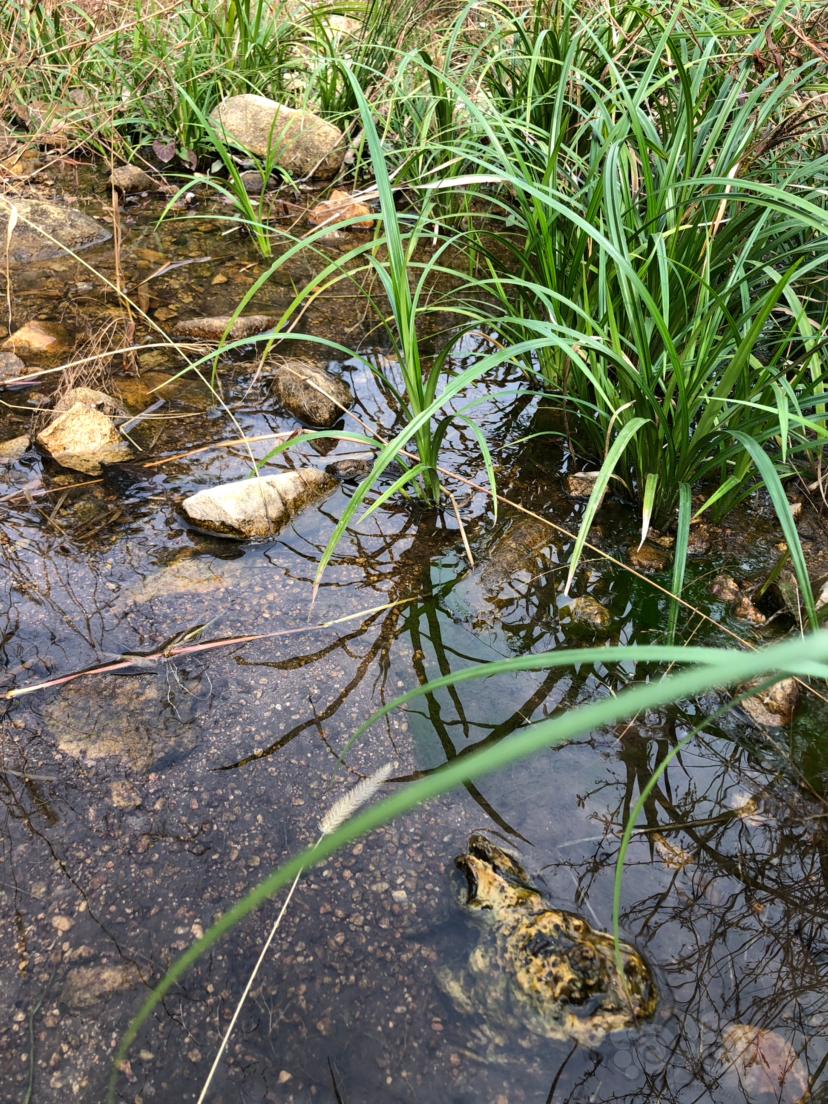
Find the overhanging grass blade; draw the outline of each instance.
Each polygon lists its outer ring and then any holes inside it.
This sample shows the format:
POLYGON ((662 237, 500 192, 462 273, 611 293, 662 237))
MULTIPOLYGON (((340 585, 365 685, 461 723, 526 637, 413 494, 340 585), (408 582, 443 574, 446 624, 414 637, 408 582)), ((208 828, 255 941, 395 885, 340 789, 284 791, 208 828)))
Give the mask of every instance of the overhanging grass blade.
POLYGON ((602 465, 586 507, 578 532, 572 554, 570 566, 563 592, 568 593, 593 521, 604 495, 610 479, 626 447, 641 427, 648 423, 648 419, 637 416, 624 425, 611 446, 602 465))
POLYGON ((755 440, 741 431, 732 431, 734 437, 741 442, 751 457, 760 475, 769 494, 785 537, 810 626, 814 629, 818 627, 819 623, 814 597, 809 575, 795 521, 781 481, 775 467, 767 454, 755 440))
MULTIPOLYGON (((680 596, 683 588, 689 541, 690 522, 692 511, 692 493, 689 484, 682 482, 679 486, 679 503, 671 588, 673 594, 680 596)), ((672 646, 674 642, 680 608, 679 602, 671 601, 668 625, 668 641, 672 646)))
MULTIPOLYGON (((560 716, 532 725, 491 746, 480 749, 407 786, 393 796, 364 811, 315 846, 310 847, 275 871, 210 927, 205 935, 178 958, 147 998, 124 1037, 116 1055, 107 1097, 114 1103, 118 1071, 144 1023, 185 973, 236 924, 267 901, 304 869, 321 863, 348 843, 406 813, 418 805, 462 785, 523 760, 537 752, 572 740, 597 728, 623 720, 644 709, 655 708, 717 688, 732 685, 782 670, 791 673, 811 664, 828 660, 828 632, 819 632, 752 653, 731 652, 724 661, 671 676, 654 683, 633 687, 614 697, 564 712, 560 716)), ((620 658, 628 649, 617 649, 620 658)))

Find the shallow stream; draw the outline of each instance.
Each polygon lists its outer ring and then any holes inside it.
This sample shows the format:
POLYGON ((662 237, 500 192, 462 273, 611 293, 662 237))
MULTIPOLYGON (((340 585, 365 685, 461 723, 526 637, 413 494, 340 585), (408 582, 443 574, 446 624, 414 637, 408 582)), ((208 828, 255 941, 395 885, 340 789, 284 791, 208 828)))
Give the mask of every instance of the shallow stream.
MULTIPOLYGON (((435 513, 395 497, 342 541, 311 609, 315 567, 349 492, 347 485, 272 541, 243 545, 195 533, 178 512, 184 495, 249 471, 245 449, 216 442, 292 429, 249 360, 223 366, 223 406, 191 375, 147 394, 182 367, 169 350, 139 355, 137 376, 115 362, 108 385, 137 413, 161 395, 166 404, 134 430, 139 459, 93 483, 32 454, 5 470, 0 538, 4 564, 0 619, 6 688, 29 685, 129 654, 153 652, 177 634, 204 624, 203 639, 295 630, 255 642, 151 663, 127 675, 91 675, 5 703, 2 723, 0 886, 5 937, 0 944, 0 1100, 101 1102, 115 1047, 151 986, 177 954, 269 871, 317 838, 319 816, 357 778, 390 761, 396 785, 543 717, 617 690, 637 677, 634 669, 528 673, 429 695, 377 725, 352 749, 344 772, 337 756, 361 721, 396 694, 471 662, 572 645, 663 641, 669 604, 650 583, 591 555, 580 570, 575 590, 601 600, 612 626, 597 631, 578 625, 562 592, 569 542, 544 524, 506 508, 495 521, 485 492, 464 490, 457 499, 476 567, 468 564, 454 510, 435 513)), ((228 1101, 497 1104, 598 1101, 750 1102, 825 1098, 828 1055, 826 750, 824 705, 806 697, 790 730, 761 730, 738 711, 710 727, 672 764, 650 798, 626 862, 622 926, 658 975, 662 1003, 654 1022, 590 1049, 531 1036, 519 1022, 500 1022, 482 986, 461 1014, 438 979, 467 960, 480 928, 463 907, 463 881, 453 862, 477 829, 516 851, 556 906, 577 911, 600 930, 610 925, 614 865, 626 815, 663 755, 722 700, 712 697, 634 719, 451 795, 376 833, 302 878, 217 1076, 210 1099, 228 1101), (764 1028, 789 1043, 796 1057, 779 1085, 726 1070, 732 1025, 764 1028)), ((186 977, 143 1033, 120 1080, 119 1100, 194 1101, 280 903, 247 919, 186 977)), ((230 312, 262 267, 253 250, 220 221, 155 223, 161 202, 146 198, 124 210, 122 270, 133 285, 169 262, 191 261, 150 282, 149 311, 158 322, 230 312)), ((536 398, 516 396, 522 381, 505 372, 480 388, 475 416, 494 446, 501 492, 559 526, 576 529, 583 504, 566 494, 567 452, 557 437, 532 435, 547 423, 536 398)), ((14 325, 36 318, 63 322, 80 341, 125 325, 118 302, 83 265, 61 260, 16 273, 11 290, 14 325)), ((712 550, 691 562, 690 598, 717 622, 753 639, 757 633, 709 595, 709 580, 721 569, 748 578, 774 563, 778 538, 770 517, 754 514, 713 537, 712 550)), ((302 324, 394 369, 358 296, 319 298, 302 324)), ((394 415, 371 373, 356 359, 332 364, 353 387, 362 419, 390 427, 394 415)), ((51 387, 48 376, 33 388, 3 392, 0 440, 24 432, 51 387)), ((607 504, 595 542, 622 561, 636 542, 636 518, 622 503, 607 504)), ((445 464, 481 485, 486 477, 470 433, 458 429, 446 444, 445 464)), ((291 299, 285 278, 265 289, 254 310, 268 314, 291 299)), ((716 625, 687 616, 681 634, 698 642, 723 642, 716 625)), ((84 261, 113 277, 112 248, 85 252, 84 261)), ((290 455, 321 466, 331 461, 307 444, 290 455)), ((669 586, 669 567, 651 578, 669 586)))

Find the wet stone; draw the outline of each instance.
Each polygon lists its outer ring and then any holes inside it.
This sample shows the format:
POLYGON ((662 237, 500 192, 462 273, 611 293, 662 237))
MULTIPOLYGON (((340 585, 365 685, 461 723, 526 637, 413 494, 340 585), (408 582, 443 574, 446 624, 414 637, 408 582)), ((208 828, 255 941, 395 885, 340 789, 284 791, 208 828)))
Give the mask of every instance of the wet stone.
POLYGON ((251 315, 239 317, 231 326, 232 315, 195 318, 176 321, 173 334, 177 337, 214 342, 240 340, 265 333, 274 327, 277 320, 271 316, 251 315))
POLYGON ((188 552, 181 557, 149 574, 129 589, 117 604, 118 609, 162 599, 193 596, 199 594, 218 594, 225 590, 231 580, 238 577, 238 565, 234 565, 233 561, 217 560, 212 557, 194 556, 188 552))
POLYGON ((67 330, 59 324, 36 320, 33 320, 11 334, 0 346, 0 351, 11 351, 25 360, 36 357, 49 362, 59 358, 71 351, 72 341, 67 330))
POLYGON ((197 527, 222 535, 238 539, 251 539, 275 536, 300 511, 325 499, 337 487, 337 481, 326 473, 314 468, 307 467, 274 475, 236 481, 200 491, 186 499, 181 506, 185 515, 197 527))
POLYGON ((99 390, 81 386, 68 389, 60 395, 53 408, 56 413, 67 411, 78 402, 112 416, 126 416, 126 411, 120 403, 109 395, 99 390))
POLYGON ((572 599, 563 610, 568 613, 571 620, 574 624, 585 628, 590 628, 598 630, 608 628, 612 623, 612 617, 608 609, 590 595, 584 595, 572 599))
POLYGON ((140 795, 134 786, 128 780, 118 780, 111 783, 110 789, 112 805, 117 809, 129 811, 139 808, 143 802, 140 795))
POLYGON ((80 402, 76 402, 51 422, 36 438, 38 445, 62 466, 91 475, 99 475, 103 464, 122 462, 131 458, 132 450, 109 417, 97 409, 80 402))
POLYGON ((807 1098, 808 1075, 793 1046, 780 1033, 748 1024, 730 1024, 722 1032, 720 1060, 725 1072, 725 1085, 742 1099, 760 1104, 772 1101, 782 1104, 797 1104, 807 1098))
POLYGON ((190 723, 196 712, 209 706, 209 697, 197 683, 194 687, 179 686, 175 680, 182 675, 167 670, 149 671, 139 677, 96 676, 79 680, 66 686, 44 708, 44 720, 60 751, 66 755, 92 763, 111 760, 129 771, 145 772, 161 761, 182 756, 192 749, 198 736, 190 723))
POLYGON ((566 478, 566 485, 567 491, 572 497, 579 498, 589 498, 594 488, 599 473, 594 471, 587 471, 583 472, 569 474, 566 478))
MULTIPOLYGON (((799 697, 799 686, 795 679, 789 678, 779 681, 771 687, 761 690, 758 694, 745 698, 741 703, 741 707, 755 723, 763 727, 778 727, 788 725, 792 720, 799 697)), ((760 679, 746 685, 743 689, 747 690, 762 684, 760 679)))
POLYGON ((361 481, 369 474, 373 467, 373 459, 345 458, 333 461, 327 465, 325 470, 340 481, 348 483, 361 481))
POLYGON ((27 435, 22 435, 0 443, 0 464, 10 464, 14 463, 18 460, 27 452, 31 445, 31 438, 27 435))
POLYGON ((39 199, 25 199, 17 197, 0 197, 0 236, 6 241, 12 207, 17 213, 17 221, 11 233, 8 257, 13 264, 24 264, 63 257, 69 252, 77 252, 106 241, 111 237, 110 229, 76 209, 39 199))
POLYGON ((667 567, 670 559, 668 552, 658 545, 645 541, 641 547, 632 547, 628 553, 628 563, 637 570, 646 574, 664 571, 667 567))
POLYGON ((26 366, 23 360, 13 352, 9 351, 2 351, 0 354, 0 386, 20 376, 25 375, 27 371, 26 366))
POLYGON ((354 395, 344 382, 321 366, 305 360, 295 358, 270 362, 273 371, 272 392, 281 406, 300 421, 313 426, 328 427, 333 426, 354 402, 354 395))

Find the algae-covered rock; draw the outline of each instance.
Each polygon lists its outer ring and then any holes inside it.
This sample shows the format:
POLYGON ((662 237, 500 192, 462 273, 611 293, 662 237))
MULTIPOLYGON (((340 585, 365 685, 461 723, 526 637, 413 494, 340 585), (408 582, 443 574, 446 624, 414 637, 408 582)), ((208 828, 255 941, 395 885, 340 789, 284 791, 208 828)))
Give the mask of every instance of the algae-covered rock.
POLYGON ((0 234, 5 249, 10 218, 13 226, 8 253, 9 260, 17 265, 58 258, 65 255, 67 251, 75 253, 106 241, 111 237, 110 229, 89 216, 75 209, 40 199, 27 199, 3 196, 0 200, 0 234))
POLYGON ((301 421, 314 426, 329 427, 335 424, 354 401, 353 393, 343 381, 322 367, 309 361, 295 358, 272 363, 274 374, 272 384, 272 392, 282 407, 301 421))
POLYGON ((222 138, 234 140, 256 157, 266 158, 272 155, 277 166, 293 177, 309 177, 332 178, 342 166, 345 152, 344 136, 338 128, 308 110, 290 108, 266 97, 245 93, 226 98, 211 112, 210 121, 222 138))
POLYGON ((326 498, 337 486, 337 480, 327 473, 310 467, 302 469, 232 482, 203 490, 187 498, 182 505, 183 513, 193 524, 217 534, 238 539, 264 538, 276 535, 301 510, 326 498))

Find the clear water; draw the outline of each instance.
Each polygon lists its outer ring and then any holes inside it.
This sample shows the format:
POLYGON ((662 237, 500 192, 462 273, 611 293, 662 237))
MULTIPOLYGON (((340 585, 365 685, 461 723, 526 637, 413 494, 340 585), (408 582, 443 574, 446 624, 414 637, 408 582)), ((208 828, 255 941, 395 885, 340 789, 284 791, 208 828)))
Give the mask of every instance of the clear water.
MULTIPOLYGON (((455 517, 394 500, 344 540, 310 609, 315 564, 345 504, 346 487, 272 541, 243 547, 195 533, 182 521, 177 504, 194 489, 246 473, 243 450, 215 448, 146 469, 142 463, 237 435, 231 420, 198 384, 186 379, 168 389, 164 416, 135 432, 147 456, 103 482, 71 491, 78 479, 33 457, 7 472, 1 533, 4 584, 0 619, 6 687, 31 684, 129 652, 151 651, 174 634, 207 621, 206 638, 295 629, 295 633, 149 665, 138 674, 93 676, 5 703, 2 725, 0 892, 6 937, 0 944, 0 1099, 43 1102, 101 1101, 117 1039, 173 956, 271 869, 316 838, 319 815, 356 776, 392 761, 395 785, 552 713, 619 689, 636 672, 576 671, 527 674, 434 694, 391 716, 354 747, 344 774, 335 755, 369 713, 405 689, 470 662, 587 642, 560 600, 567 544, 508 509, 494 525, 484 493, 462 494, 460 506, 477 566, 467 565, 455 517), (80 967, 134 966, 135 984, 74 1008, 71 987, 80 967)), ((725 1069, 723 1031, 733 1023, 762 1027, 787 1040, 817 1097, 827 1061, 825 715, 808 702, 790 733, 761 734, 742 716, 711 727, 670 768, 649 801, 624 874, 623 927, 657 972, 663 1000, 655 1022, 589 1050, 533 1037, 520 1022, 500 1022, 483 989, 472 994, 473 1012, 460 1014, 437 982, 440 970, 460 967, 485 932, 466 913, 454 860, 474 830, 488 830, 516 850, 557 906, 578 910, 599 929, 609 925, 614 864, 626 815, 658 761, 717 703, 710 699, 646 717, 557 750, 421 809, 303 876, 215 1081, 211 1099, 234 1101, 456 1102, 673 1101, 796 1100, 792 1073, 775 1095, 760 1095, 725 1069)), ((280 904, 277 900, 241 925, 190 973, 144 1031, 118 1087, 122 1101, 195 1101, 219 1040, 280 904)), ((182 222, 154 229, 158 207, 141 203, 127 215, 124 270, 138 276, 170 260, 209 256, 153 283, 160 308, 183 316, 228 312, 261 265, 240 241, 182 222)), ((577 525, 578 508, 563 492, 564 454, 551 438, 509 447, 539 422, 534 401, 513 399, 516 378, 489 381, 477 416, 496 448, 502 492, 561 525, 577 525)), ((15 321, 48 316, 93 329, 112 310, 86 271, 57 264, 21 274, 14 288, 15 321)), ((658 640, 666 623, 666 604, 648 585, 592 557, 577 584, 611 609, 611 641, 658 640)), ((774 529, 753 517, 746 538, 693 564, 694 595, 717 620, 726 614, 706 597, 706 581, 721 565, 743 571, 773 561, 774 529)), ((223 373, 225 397, 243 431, 258 435, 291 428, 243 362, 223 373)), ((354 299, 318 303, 308 326, 384 355, 354 299)), ((369 372, 350 362, 335 364, 358 392, 360 416, 389 425, 392 417, 369 372)), ((621 556, 634 540, 635 520, 620 503, 606 509, 598 540, 621 556)), ((470 438, 459 432, 447 443, 446 464, 476 480, 484 478, 470 438)), ((145 385, 179 367, 155 353, 142 368, 145 385)), ((30 414, 5 409, 2 437, 23 431, 30 414)), ((265 313, 290 297, 283 283, 255 306, 265 313)), ((3 394, 15 408, 39 399, 25 391, 3 394)), ((714 627, 691 625, 696 640, 717 639, 714 627)), ((105 249, 85 258, 109 271, 105 249)), ((296 455, 327 463, 308 446, 296 455)))

